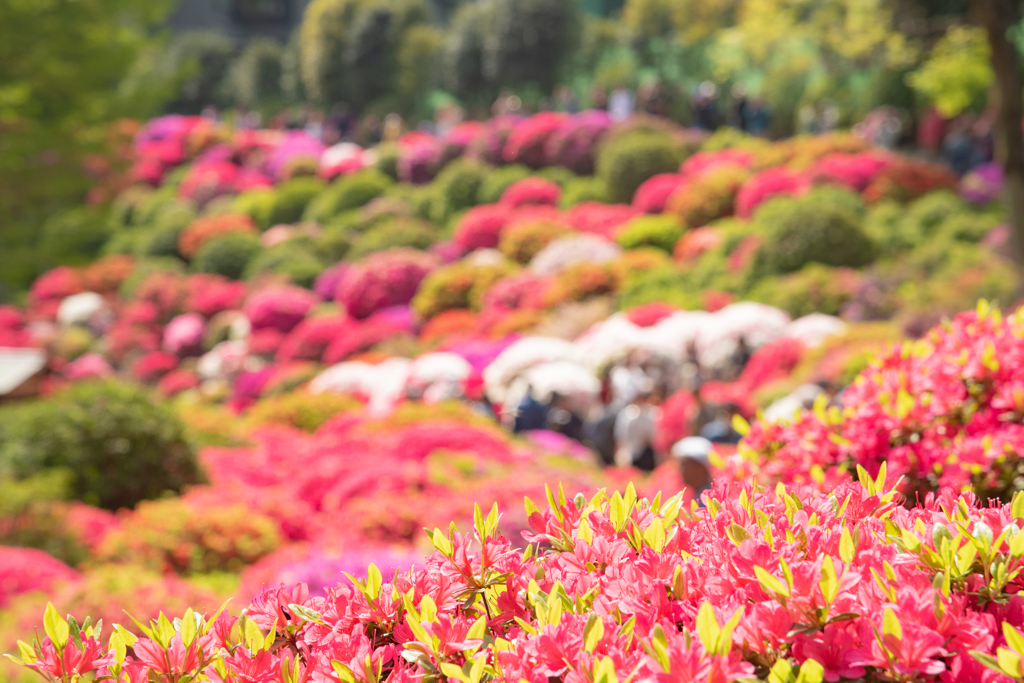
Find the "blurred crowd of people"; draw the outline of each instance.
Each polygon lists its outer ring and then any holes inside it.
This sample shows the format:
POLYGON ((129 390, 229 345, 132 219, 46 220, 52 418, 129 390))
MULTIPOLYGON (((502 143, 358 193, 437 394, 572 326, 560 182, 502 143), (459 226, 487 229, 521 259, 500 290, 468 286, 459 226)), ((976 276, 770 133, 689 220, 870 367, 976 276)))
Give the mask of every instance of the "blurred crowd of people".
MULTIPOLYGON (((741 438, 734 425, 734 417, 741 414, 736 404, 706 401, 700 387, 713 380, 729 382, 738 378, 752 354, 742 337, 724 367, 713 370, 702 364, 696 349, 691 345, 686 363, 677 364, 643 351, 634 351, 607 369, 602 376, 601 394, 597 402, 582 403, 572 396, 555 392, 544 397, 529 385, 516 405, 506 406, 503 422, 514 433, 549 430, 578 441, 590 449, 605 467, 633 467, 649 473, 668 458, 678 461, 685 484, 698 493, 711 484, 709 457, 714 445, 735 446, 741 438), (679 391, 686 391, 694 399, 686 422, 678 432, 692 435, 675 442, 668 455, 658 454, 655 445, 661 423, 661 407, 665 399, 679 391)), ((836 399, 836 393, 828 383, 800 387, 768 408, 774 417, 790 417, 798 408, 810 408, 822 393, 830 401, 836 399)))

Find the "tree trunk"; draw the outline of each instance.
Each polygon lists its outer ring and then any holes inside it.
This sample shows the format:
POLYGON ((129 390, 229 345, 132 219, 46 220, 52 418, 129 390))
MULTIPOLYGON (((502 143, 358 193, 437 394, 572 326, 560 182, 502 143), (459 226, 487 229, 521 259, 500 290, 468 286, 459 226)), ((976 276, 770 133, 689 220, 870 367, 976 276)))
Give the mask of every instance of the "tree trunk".
MULTIPOLYGON (((1024 269, 1024 133, 1021 128, 1024 117, 1024 103, 1019 62, 1020 58, 1007 36, 1007 31, 1018 22, 1017 3, 1013 0, 970 0, 978 24, 986 30, 991 52, 991 57, 995 78, 995 103, 997 116, 995 130, 995 153, 1005 172, 1005 197, 1011 232, 1012 254, 1016 263, 1024 269)), ((1022 284, 1019 280, 1018 291, 1022 284)))

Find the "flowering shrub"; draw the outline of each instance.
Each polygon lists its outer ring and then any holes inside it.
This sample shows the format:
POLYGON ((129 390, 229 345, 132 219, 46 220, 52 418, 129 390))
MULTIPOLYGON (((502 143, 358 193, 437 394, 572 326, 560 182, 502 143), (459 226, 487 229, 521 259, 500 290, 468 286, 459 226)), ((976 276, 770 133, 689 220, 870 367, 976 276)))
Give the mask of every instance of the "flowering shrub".
POLYGON ((355 324, 350 318, 339 316, 310 317, 302 321, 288 333, 277 350, 275 358, 278 364, 283 364, 297 360, 319 361, 332 341, 339 337, 352 332, 355 324))
POLYGON ((178 252, 187 259, 193 258, 205 243, 213 239, 232 233, 239 233, 253 235, 258 235, 258 229, 250 216, 238 213, 227 213, 205 216, 197 219, 181 232, 178 243, 178 252))
POLYGON ((808 176, 794 172, 784 167, 778 167, 759 172, 746 181, 737 193, 735 207, 736 215, 747 220, 759 205, 770 197, 782 195, 787 196, 799 196, 805 193, 810 189, 811 183, 808 176))
POLYGON ((615 204, 611 205, 593 201, 587 201, 575 205, 566 213, 565 222, 578 231, 590 233, 610 238, 614 236, 620 226, 639 214, 637 208, 623 204, 615 204))
POLYGON ((345 272, 338 284, 335 299, 346 308, 349 315, 361 319, 367 317, 375 311, 391 306, 406 304, 411 301, 424 277, 438 265, 437 260, 428 254, 407 249, 395 249, 371 255, 345 272))
POLYGON ((873 202, 888 198, 904 201, 908 201, 922 196, 930 192, 941 189, 955 189, 957 180, 955 175, 947 167, 933 164, 923 161, 899 157, 886 167, 864 188, 862 195, 867 202, 873 202))
POLYGON ((1014 488, 1021 455, 1017 441, 1022 430, 1014 417, 1020 409, 1011 359, 1021 352, 1020 332, 1023 322, 1019 313, 1006 317, 982 304, 978 312, 961 314, 949 324, 932 330, 922 342, 894 348, 869 365, 845 393, 842 413, 806 413, 793 425, 755 423, 745 442, 749 455, 761 459, 768 474, 811 463, 827 470, 851 462, 876 473, 882 463, 887 463, 890 478, 903 477, 902 489, 909 493, 937 490, 941 486, 972 487, 983 497, 1008 497, 1014 488))
POLYGON ((836 183, 858 192, 864 191, 871 182, 889 165, 890 160, 887 156, 877 152, 870 151, 851 154, 843 153, 836 153, 828 155, 818 160, 810 170, 810 175, 818 182, 836 183))
POLYGON ((189 291, 184 306, 185 311, 197 313, 207 318, 211 318, 220 312, 240 308, 246 293, 245 283, 237 281, 232 281, 217 275, 205 274, 196 274, 189 277, 187 285, 189 291))
POLYGON ((256 293, 250 297, 245 306, 244 311, 254 330, 271 328, 283 333, 289 332, 301 322, 316 303, 316 296, 307 290, 296 287, 271 287, 256 293))
POLYGON ((501 238, 502 232, 509 220, 511 215, 507 208, 501 205, 489 205, 485 204, 471 209, 464 214, 455 229, 452 239, 464 252, 485 248, 489 249, 497 247, 501 238))
POLYGON ((735 498, 709 493, 706 508, 688 511, 680 497, 639 499, 631 485, 624 494, 549 495, 550 507, 543 511, 528 501, 529 541, 546 545, 520 552, 497 531, 502 520, 496 506, 486 515, 477 510, 473 534, 436 529, 428 534, 436 550, 423 567, 388 578, 374 565, 355 585, 339 584, 324 597, 312 596, 306 584, 270 586, 255 598, 238 620, 225 613, 205 619, 188 610, 179 633, 156 622, 139 637, 117 633, 107 652, 88 627, 80 638, 82 650, 66 634, 67 623, 49 606, 45 620, 47 638, 20 651, 21 663, 58 679, 73 665, 75 672, 123 670, 139 680, 168 675, 195 677, 203 670, 274 677, 282 670, 294 672, 288 680, 320 677, 365 680, 410 680, 427 673, 461 680, 540 681, 555 675, 574 680, 617 681, 626 670, 645 680, 837 680, 843 678, 951 681, 999 680, 1017 674, 1024 644, 1012 573, 988 575, 990 560, 1016 569, 1022 546, 1006 528, 1018 528, 1022 505, 981 508, 972 496, 946 492, 914 511, 899 509, 897 495, 864 475, 863 484, 844 484, 827 496, 806 491, 741 489, 735 498))
POLYGON ((478 308, 485 293, 496 282, 516 270, 517 266, 504 261, 479 265, 463 261, 436 269, 426 277, 411 303, 414 310, 424 319, 428 319, 444 311, 454 309, 478 308))
POLYGON ((579 175, 590 175, 594 172, 595 152, 605 133, 613 125, 610 116, 604 110, 587 110, 565 118, 547 140, 545 149, 547 164, 567 168, 579 175))
POLYGON ((675 246, 685 231, 673 217, 665 216, 643 216, 634 219, 623 225, 618 234, 616 240, 626 250, 647 246, 657 248, 669 253, 673 253, 675 246))
POLYGON ((0 607, 5 606, 14 596, 34 591, 51 591, 58 582, 76 580, 79 576, 77 572, 43 551, 32 548, 24 548, 0 546, 0 607))
POLYGON ((527 263, 538 253, 554 240, 569 233, 571 229, 559 222, 545 220, 520 221, 503 231, 498 246, 499 250, 508 258, 519 263, 527 263))
POLYGON ((652 176, 638 187, 631 204, 642 212, 649 214, 658 214, 664 211, 669 198, 685 181, 683 176, 673 173, 666 173, 652 176))
POLYGON ((162 351, 156 351, 140 357, 133 363, 131 370, 132 376, 145 383, 152 383, 158 381, 165 375, 178 367, 179 359, 175 354, 162 351))
POLYGON ((512 208, 530 205, 556 206, 561 193, 561 187, 554 182, 538 177, 528 177, 513 183, 503 192, 499 201, 500 205, 512 208))
POLYGON ((186 313, 171 320, 164 329, 163 342, 164 349, 179 356, 199 355, 206 330, 205 322, 201 316, 195 313, 186 313))
POLYGON ((196 506, 183 498, 139 503, 135 510, 124 515, 121 528, 110 533, 104 540, 97 554, 101 560, 113 562, 129 561, 160 572, 186 574, 228 570, 237 571, 274 550, 281 542, 278 526, 273 520, 238 505, 196 506))
POLYGON ((342 395, 328 394, 314 395, 305 391, 299 390, 263 399, 248 412, 248 421, 253 426, 276 425, 289 426, 309 432, 314 432, 330 419, 340 413, 359 410, 364 405, 354 398, 342 395))
POLYGON ((513 129, 507 139, 502 154, 503 161, 507 163, 520 163, 532 168, 542 168, 547 158, 545 147, 565 118, 564 114, 553 112, 542 112, 520 122, 513 129))
POLYGON ((712 171, 680 186, 669 198, 666 207, 666 212, 676 215, 683 225, 690 228, 696 228, 704 226, 716 219, 732 215, 737 194, 751 173, 742 166, 734 165, 715 166, 712 171))

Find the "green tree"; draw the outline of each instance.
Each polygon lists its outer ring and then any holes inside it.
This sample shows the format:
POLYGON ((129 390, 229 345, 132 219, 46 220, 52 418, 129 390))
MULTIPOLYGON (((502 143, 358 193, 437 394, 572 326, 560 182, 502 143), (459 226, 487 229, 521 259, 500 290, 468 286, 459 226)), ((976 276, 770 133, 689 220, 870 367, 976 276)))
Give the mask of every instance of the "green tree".
POLYGON ((576 47, 581 22, 580 9, 577 0, 490 0, 493 8, 484 44, 483 61, 483 73, 486 79, 494 84, 507 85, 535 83, 548 92, 558 80, 558 68, 576 47))
POLYGON ((118 87, 154 43, 150 28, 162 19, 169 8, 169 0, 156 0, 141 3, 133 0, 5 0, 0 3, 0 284, 0 299, 11 296, 50 264, 35 248, 41 226, 49 215, 82 199, 90 183, 82 172, 82 158, 89 152, 102 150, 105 125, 120 116, 145 116, 152 112, 153 101, 143 89, 126 89, 118 87))

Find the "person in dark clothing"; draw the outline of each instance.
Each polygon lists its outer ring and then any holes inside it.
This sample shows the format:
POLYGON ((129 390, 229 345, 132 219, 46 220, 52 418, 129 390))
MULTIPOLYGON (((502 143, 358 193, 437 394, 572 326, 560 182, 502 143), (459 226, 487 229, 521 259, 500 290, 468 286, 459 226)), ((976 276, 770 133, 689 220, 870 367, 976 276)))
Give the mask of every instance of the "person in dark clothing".
POLYGON ((568 397, 562 394, 554 393, 551 398, 550 404, 547 412, 546 429, 562 434, 577 441, 581 439, 583 424, 582 420, 571 408, 568 397))
POLYGON ((729 404, 724 408, 719 410, 716 415, 714 420, 705 425, 700 431, 700 435, 713 443, 730 444, 738 444, 742 436, 732 427, 732 417, 738 412, 735 405, 729 404))
POLYGON ((514 434, 526 431, 545 429, 547 423, 547 408, 533 397, 532 387, 529 387, 524 398, 518 407, 515 417, 513 429, 514 434))

